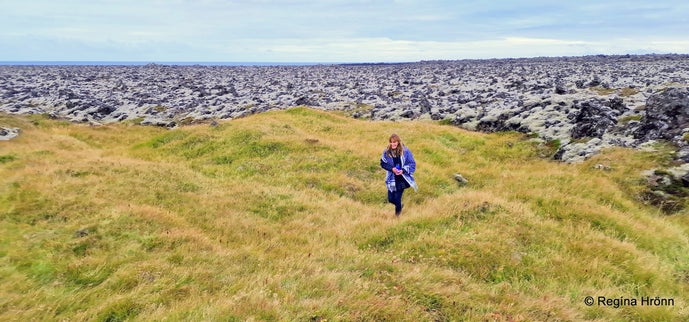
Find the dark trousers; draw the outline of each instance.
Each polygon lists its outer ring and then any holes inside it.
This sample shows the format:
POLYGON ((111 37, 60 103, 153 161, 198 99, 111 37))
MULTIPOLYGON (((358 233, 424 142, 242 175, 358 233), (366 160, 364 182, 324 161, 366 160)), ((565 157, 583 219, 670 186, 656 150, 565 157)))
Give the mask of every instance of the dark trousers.
POLYGON ((393 204, 395 205, 395 213, 398 214, 401 212, 402 208, 402 198, 404 190, 405 189, 397 189, 397 191, 391 192, 393 191, 388 191, 388 201, 393 204))

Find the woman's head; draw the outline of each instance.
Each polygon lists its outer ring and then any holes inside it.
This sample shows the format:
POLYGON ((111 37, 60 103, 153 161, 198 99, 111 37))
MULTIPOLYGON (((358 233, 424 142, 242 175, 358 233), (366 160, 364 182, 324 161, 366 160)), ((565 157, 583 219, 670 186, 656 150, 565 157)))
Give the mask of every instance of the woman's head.
POLYGON ((403 150, 403 144, 400 137, 396 134, 392 134, 389 138, 388 153, 393 155, 397 155, 398 156, 402 154, 403 150))

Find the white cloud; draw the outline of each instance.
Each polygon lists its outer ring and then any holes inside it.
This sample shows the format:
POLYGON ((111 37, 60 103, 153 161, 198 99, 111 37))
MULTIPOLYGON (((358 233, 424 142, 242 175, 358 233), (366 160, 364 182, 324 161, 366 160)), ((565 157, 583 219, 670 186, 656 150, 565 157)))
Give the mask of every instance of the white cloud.
POLYGON ((688 41, 651 42, 642 46, 627 39, 611 40, 607 42, 555 39, 512 37, 507 38, 475 41, 458 41, 454 42, 393 40, 388 38, 324 39, 286 39, 267 42, 260 40, 242 40, 240 48, 233 46, 225 48, 228 57, 242 57, 254 51, 268 61, 334 62, 394 62, 445 59, 525 57, 546 56, 571 56, 601 54, 615 54, 655 52, 659 53, 676 52, 679 47, 687 48, 688 41))
POLYGON ((638 0, 558 2, 535 0, 518 2, 494 1, 386 0, 325 0, 317 1, 295 0, 199 0, 111 0, 89 1, 7 0, 0 15, 0 60, 16 60, 25 57, 53 60, 70 59, 70 51, 74 60, 239 61, 300 61, 323 62, 358 61, 408 61, 439 59, 581 55, 603 53, 665 52, 688 53, 689 7, 684 1, 676 0, 650 3, 638 0))
POLYGON ((577 40, 571 41, 573 40, 550 39, 544 38, 536 38, 514 37, 508 37, 504 39, 505 42, 510 44, 522 46, 527 45, 527 46, 560 45, 580 45, 593 44, 590 42, 577 40))
POLYGON ((676 40, 658 41, 652 40, 647 43, 652 48, 662 48, 664 52, 677 53, 687 53, 689 48, 689 39, 682 40, 676 40))

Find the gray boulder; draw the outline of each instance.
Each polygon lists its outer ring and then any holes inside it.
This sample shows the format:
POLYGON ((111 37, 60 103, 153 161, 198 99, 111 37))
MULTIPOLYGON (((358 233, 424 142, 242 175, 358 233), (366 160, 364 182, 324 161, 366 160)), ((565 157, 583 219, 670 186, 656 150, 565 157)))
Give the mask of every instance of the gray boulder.
POLYGON ((14 138, 18 136, 21 129, 17 128, 10 128, 0 127, 0 141, 6 141, 14 138))
POLYGON ((650 96, 647 100, 646 107, 646 113, 635 132, 635 138, 645 141, 659 139, 671 140, 678 143, 683 141, 682 135, 685 128, 689 128, 689 88, 669 88, 664 91, 650 96))
POLYGON ((616 100, 604 101, 597 99, 590 100, 575 104, 574 109, 575 111, 568 116, 575 124, 572 130, 571 137, 577 139, 586 137, 597 138, 602 138, 608 129, 616 125, 619 114, 620 116, 619 105, 621 103, 616 100))

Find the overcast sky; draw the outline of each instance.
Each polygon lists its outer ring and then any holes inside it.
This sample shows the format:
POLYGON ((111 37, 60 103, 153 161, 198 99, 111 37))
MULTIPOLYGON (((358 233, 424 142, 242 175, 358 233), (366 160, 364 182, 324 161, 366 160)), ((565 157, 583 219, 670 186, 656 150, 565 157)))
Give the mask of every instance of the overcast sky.
POLYGON ((445 59, 568 56, 599 54, 689 53, 689 0, 631 0, 593 1, 543 0, 501 1, 457 0, 453 1, 415 0, 233 0, 0 0, 0 61, 87 61, 198 62, 394 62, 445 59))

